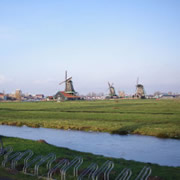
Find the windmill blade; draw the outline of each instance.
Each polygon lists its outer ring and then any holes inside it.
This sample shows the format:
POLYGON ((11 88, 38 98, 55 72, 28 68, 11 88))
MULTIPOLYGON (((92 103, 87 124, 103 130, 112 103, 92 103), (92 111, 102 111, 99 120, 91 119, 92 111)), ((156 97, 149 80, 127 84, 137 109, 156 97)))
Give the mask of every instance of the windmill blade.
POLYGON ((66 80, 60 83, 58 84, 60 85, 66 82, 66 80))
POLYGON ((67 71, 65 71, 65 80, 67 80, 67 71))
POLYGON ((65 80, 67 81, 64 82, 71 80, 73 78, 71 77, 65 80))
POLYGON ((72 77, 69 78, 64 81, 58 84, 60 85, 72 79, 72 77))
POLYGON ((110 83, 108 82, 109 87, 111 87, 110 83))
POLYGON ((137 79, 137 86, 139 83, 139 76, 137 79))

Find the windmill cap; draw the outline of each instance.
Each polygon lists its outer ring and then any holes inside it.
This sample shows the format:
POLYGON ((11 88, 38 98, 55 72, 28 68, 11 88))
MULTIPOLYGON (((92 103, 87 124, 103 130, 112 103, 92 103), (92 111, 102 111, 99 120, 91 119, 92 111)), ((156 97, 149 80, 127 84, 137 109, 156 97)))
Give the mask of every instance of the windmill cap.
POLYGON ((142 84, 138 84, 137 87, 143 87, 143 85, 142 84))

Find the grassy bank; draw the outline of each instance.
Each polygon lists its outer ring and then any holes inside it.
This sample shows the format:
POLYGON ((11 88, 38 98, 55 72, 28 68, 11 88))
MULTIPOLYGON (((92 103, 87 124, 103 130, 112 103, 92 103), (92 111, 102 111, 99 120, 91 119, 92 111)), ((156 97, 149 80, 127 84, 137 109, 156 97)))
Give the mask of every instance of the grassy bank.
POLYGON ((125 134, 129 133, 134 134, 138 134, 155 136, 165 138, 180 138, 180 100, 115 100, 109 101, 84 101, 64 102, 60 103, 54 102, 14 102, 0 103, 0 124, 14 125, 18 126, 25 125, 32 127, 40 127, 40 126, 49 128, 70 129, 89 131, 89 130, 94 131, 107 132, 121 134, 125 134))
MULTIPOLYGON (((132 171, 132 175, 133 173, 131 180, 135 178, 138 174, 141 169, 146 165, 146 166, 150 166, 152 169, 152 175, 150 176, 157 176, 162 180, 176 180, 180 179, 180 167, 177 168, 173 167, 161 166, 153 164, 147 163, 143 163, 132 161, 127 161, 123 159, 107 158, 106 158, 102 156, 93 155, 89 153, 83 153, 75 151, 70 150, 66 148, 61 148, 40 142, 28 140, 25 140, 17 138, 13 138, 3 137, 2 139, 4 143, 4 146, 12 146, 14 149, 14 151, 24 151, 28 149, 32 149, 35 154, 34 156, 41 155, 39 154, 46 155, 51 152, 55 153, 57 157, 57 159, 66 158, 70 160, 77 156, 82 156, 84 160, 83 164, 80 168, 79 170, 81 171, 91 163, 94 162, 98 164, 99 166, 103 164, 105 161, 110 160, 114 162, 115 166, 112 171, 110 175, 110 179, 114 179, 121 171, 124 168, 130 168, 132 171)), ((9 177, 17 180, 26 179, 35 179, 35 177, 28 176, 18 172, 12 172, 1 167, 0 170, 0 177, 9 177)), ((71 172, 68 173, 69 176, 68 179, 74 179, 71 172)), ((2 162, 2 155, 0 158, 0 162, 2 162)))

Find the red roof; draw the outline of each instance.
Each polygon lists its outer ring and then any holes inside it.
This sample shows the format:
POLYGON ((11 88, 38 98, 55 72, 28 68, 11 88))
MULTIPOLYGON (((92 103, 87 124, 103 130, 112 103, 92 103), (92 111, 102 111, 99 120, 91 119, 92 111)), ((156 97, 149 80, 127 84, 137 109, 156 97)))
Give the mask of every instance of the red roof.
POLYGON ((68 98, 79 98, 79 96, 77 96, 70 94, 63 92, 65 91, 60 91, 60 93, 64 96, 68 98))
POLYGON ((48 96, 49 99, 53 99, 53 96, 48 96))

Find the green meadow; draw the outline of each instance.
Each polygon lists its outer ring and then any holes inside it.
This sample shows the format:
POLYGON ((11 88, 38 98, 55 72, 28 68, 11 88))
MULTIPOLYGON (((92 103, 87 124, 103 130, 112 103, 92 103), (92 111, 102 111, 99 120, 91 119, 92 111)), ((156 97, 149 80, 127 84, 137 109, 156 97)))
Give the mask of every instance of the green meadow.
MULTIPOLYGON (((165 138, 175 138, 180 139, 180 100, 108 100, 104 101, 70 101, 58 103, 56 102, 0 102, 0 124, 19 126, 26 125, 32 127, 40 127, 64 129, 73 129, 87 131, 91 131, 106 132, 120 134, 138 134, 155 136, 165 138)), ((174 167, 160 166, 155 164, 138 162, 115 158, 108 158, 87 153, 83 153, 53 146, 45 143, 35 141, 3 137, 4 146, 11 145, 14 149, 14 151, 23 151, 30 149, 34 151, 36 155, 46 155, 52 151, 56 154, 58 159, 65 158, 71 160, 76 156, 83 156, 84 162, 79 171, 81 171, 91 163, 94 162, 101 166, 106 160, 112 160, 115 164, 110 176, 110 179, 114 179, 124 167, 129 168, 133 171, 132 180, 136 177, 144 165, 152 167, 152 177, 158 176, 157 180, 176 180, 180 179, 180 167, 174 167)), ((34 177, 28 176, 18 172, 12 172, 4 168, 0 167, 0 177, 8 177, 15 180, 21 180, 28 179, 26 180, 37 179, 34 177)), ((70 171, 68 178, 68 180, 74 179, 70 171)), ((1 155, 0 159, 0 163, 2 162, 3 158, 1 155)), ((41 171, 45 171, 44 167, 41 171)))
POLYGON ((180 139, 180 100, 108 100, 104 101, 81 101, 53 102, 0 102, 0 124, 12 125, 19 126, 26 125, 30 127, 41 127, 63 129, 71 129, 87 131, 91 131, 106 132, 120 134, 137 134, 155 136, 165 138, 175 138, 180 139))
MULTIPOLYGON (((160 166, 156 164, 146 163, 137 162, 133 161, 115 158, 109 158, 97 155, 94 155, 90 153, 84 153, 67 149, 68 148, 61 148, 44 143, 40 141, 25 140, 17 138, 2 137, 3 142, 5 147, 10 146, 12 146, 15 152, 19 151, 22 152, 28 149, 30 149, 35 153, 33 157, 37 156, 38 155, 47 155, 47 154, 52 152, 56 154, 56 158, 59 160, 63 158, 66 158, 70 160, 74 159, 77 155, 83 157, 83 164, 79 167, 79 172, 82 172, 86 167, 92 163, 97 163, 99 167, 105 162, 108 160, 110 160, 114 162, 114 167, 111 172, 110 175, 110 179, 115 179, 120 172, 125 168, 130 168, 132 172, 131 180, 135 179, 139 173, 141 169, 145 166, 151 167, 152 171, 151 178, 151 180, 179 180, 180 178, 180 167, 176 167, 160 166), (154 177, 157 176, 156 178, 154 177)), ((23 160, 19 162, 18 161, 17 168, 18 171, 12 171, 8 169, 7 168, 11 166, 8 162, 5 169, 0 166, 0 180, 1 178, 2 177, 9 177, 10 179, 17 180, 33 180, 37 179, 36 177, 32 176, 25 175, 21 172, 23 165, 23 160)), ((66 173, 68 174, 67 180, 74 180, 77 178, 74 178, 71 170, 66 173)), ((45 165, 39 169, 39 174, 46 174, 47 172, 45 165)), ((60 176, 58 171, 55 175, 56 179, 60 179, 60 176)), ((0 156, 0 163, 2 162, 3 158, 4 157, 0 156)), ((32 173, 33 173, 33 167, 28 170, 32 173)), ((52 168, 57 162, 59 161, 57 161, 52 164, 52 168)))

